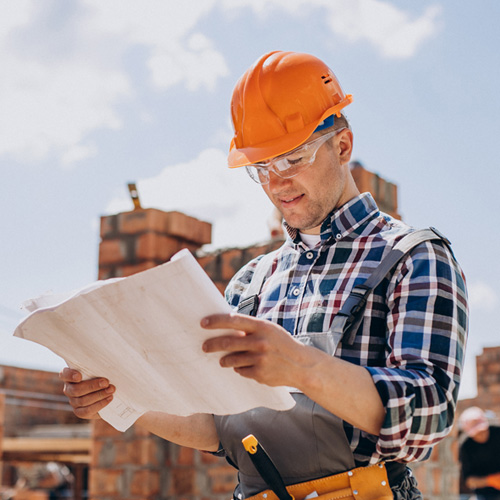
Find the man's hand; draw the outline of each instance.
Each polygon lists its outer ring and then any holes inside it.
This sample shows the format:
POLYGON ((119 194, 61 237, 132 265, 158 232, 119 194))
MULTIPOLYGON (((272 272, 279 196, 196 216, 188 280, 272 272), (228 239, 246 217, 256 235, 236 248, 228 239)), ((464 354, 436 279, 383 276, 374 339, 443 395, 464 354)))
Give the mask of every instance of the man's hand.
POLYGON ((471 476, 466 479, 466 485, 468 489, 474 490, 487 487, 488 486, 488 482, 486 477, 481 477, 471 476))
POLYGON ((237 334, 220 336, 204 341, 203 350, 208 353, 219 352, 223 355, 220 360, 221 366, 232 368, 241 375, 270 386, 284 386, 295 387, 324 408, 362 430, 374 435, 379 434, 385 415, 385 409, 371 376, 365 368, 340 359, 313 347, 303 345, 292 337, 285 329, 269 321, 239 314, 211 315, 201 321, 201 326, 208 329, 235 329, 237 334))
POLYGON ((75 370, 68 368, 64 368, 59 374, 60 379, 64 382, 63 393, 68 397, 70 405, 73 407, 73 411, 76 416, 83 419, 94 419, 99 418, 98 412, 106 406, 112 401, 115 388, 106 378, 96 378, 83 381, 81 373, 75 370))
POLYGON ((221 366, 232 368, 239 374, 245 377, 254 379, 258 382, 271 386, 292 386, 300 388, 302 378, 305 371, 319 362, 323 354, 318 350, 305 346, 296 340, 284 329, 280 326, 268 321, 240 314, 211 315, 201 321, 202 327, 209 329, 231 329, 236 330, 237 334, 217 337, 204 341, 203 350, 208 353, 217 352, 225 352, 220 361, 221 366))

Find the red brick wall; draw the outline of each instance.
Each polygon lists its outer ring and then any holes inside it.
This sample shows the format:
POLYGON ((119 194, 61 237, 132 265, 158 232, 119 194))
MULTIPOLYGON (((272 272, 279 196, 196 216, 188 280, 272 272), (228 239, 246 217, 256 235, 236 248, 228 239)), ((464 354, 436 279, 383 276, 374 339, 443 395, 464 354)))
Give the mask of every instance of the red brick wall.
POLYGON ((168 261, 170 257, 182 248, 186 248, 194 252, 204 244, 211 242, 211 224, 193 218, 179 212, 165 212, 154 209, 139 209, 131 212, 127 212, 101 218, 101 242, 99 248, 99 279, 126 276, 154 267, 159 264, 168 261))
MULTIPOLYGON (((172 444, 135 427, 122 434, 104 422, 95 420, 93 426, 93 447, 90 472, 90 497, 95 500, 108 498, 131 499, 176 498, 185 500, 199 498, 227 499, 235 487, 236 472, 223 460, 201 452, 172 444)), ((207 223, 178 212, 164 212, 153 209, 138 209, 131 212, 101 218, 101 242, 99 252, 99 279, 117 276, 127 276, 162 263, 182 248, 187 248, 194 253, 204 244, 211 242, 211 225, 207 223)), ((222 292, 231 276, 245 262, 271 248, 266 246, 246 249, 231 249, 199 254, 198 260, 222 292)))
MULTIPOLYGON (((452 433, 441 442, 434 450, 429 460, 412 466, 414 472, 425 498, 429 500, 446 500, 457 499, 460 491, 460 466, 458 460, 459 438, 458 427, 456 423, 452 433)), ((482 354, 476 357, 478 392, 478 397, 459 401, 455 422, 457 422, 460 415, 465 409, 471 406, 479 406, 485 410, 489 410, 500 417, 500 347, 484 347, 482 354)))
POLYGON ((5 397, 5 406, 3 422, 5 436, 13 436, 25 429, 34 425, 51 424, 82 423, 82 421, 74 416, 71 408, 62 392, 62 384, 56 373, 39 370, 32 370, 8 366, 0 366, 0 391, 5 397))
POLYGON ((379 206, 380 210, 398 219, 401 219, 398 209, 398 198, 397 185, 384 179, 377 174, 367 170, 358 162, 352 162, 350 166, 352 175, 360 192, 370 192, 373 196, 379 206))

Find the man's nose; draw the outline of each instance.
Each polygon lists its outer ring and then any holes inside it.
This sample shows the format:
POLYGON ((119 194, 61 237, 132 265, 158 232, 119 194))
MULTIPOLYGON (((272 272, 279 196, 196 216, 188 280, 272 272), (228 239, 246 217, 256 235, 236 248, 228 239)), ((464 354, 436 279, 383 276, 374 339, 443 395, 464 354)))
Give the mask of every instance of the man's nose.
POLYGON ((268 187, 270 192, 275 193, 282 191, 283 187, 292 182, 290 178, 283 178, 276 174, 273 170, 269 170, 269 180, 268 187))

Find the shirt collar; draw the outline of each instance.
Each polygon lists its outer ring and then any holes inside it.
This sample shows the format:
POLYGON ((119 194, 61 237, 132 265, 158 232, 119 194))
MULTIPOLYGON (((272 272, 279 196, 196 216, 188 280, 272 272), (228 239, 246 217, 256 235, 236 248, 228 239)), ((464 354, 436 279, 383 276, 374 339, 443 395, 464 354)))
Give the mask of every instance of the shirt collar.
MULTIPOLYGON (((343 239, 348 234, 353 231, 369 219, 377 215, 379 211, 375 201, 370 193, 366 192, 357 196, 339 208, 334 209, 325 219, 322 224, 321 231, 321 240, 324 242, 333 236, 337 240, 343 239)), ((301 242, 298 229, 289 226, 285 220, 284 225, 289 237, 294 244, 298 244, 301 242)))

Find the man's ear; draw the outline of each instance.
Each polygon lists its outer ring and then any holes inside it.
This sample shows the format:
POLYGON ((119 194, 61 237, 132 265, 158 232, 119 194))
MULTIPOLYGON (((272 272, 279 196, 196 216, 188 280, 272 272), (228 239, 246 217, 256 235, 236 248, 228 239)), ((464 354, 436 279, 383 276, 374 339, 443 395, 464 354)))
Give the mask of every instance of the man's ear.
POLYGON ((353 134, 351 130, 345 129, 339 134, 338 143, 338 149, 339 159, 341 164, 346 164, 350 161, 353 148, 353 134))

